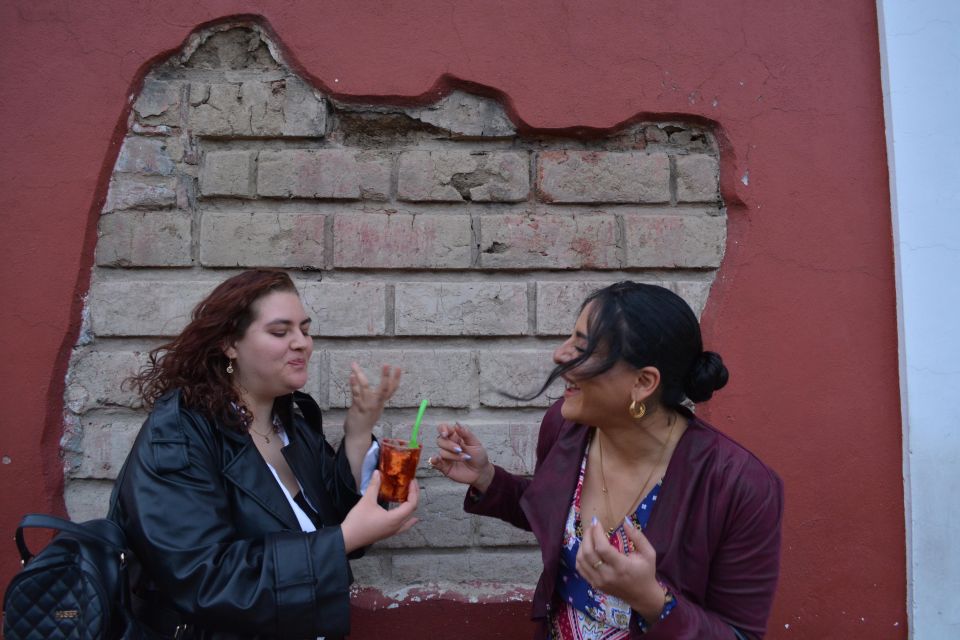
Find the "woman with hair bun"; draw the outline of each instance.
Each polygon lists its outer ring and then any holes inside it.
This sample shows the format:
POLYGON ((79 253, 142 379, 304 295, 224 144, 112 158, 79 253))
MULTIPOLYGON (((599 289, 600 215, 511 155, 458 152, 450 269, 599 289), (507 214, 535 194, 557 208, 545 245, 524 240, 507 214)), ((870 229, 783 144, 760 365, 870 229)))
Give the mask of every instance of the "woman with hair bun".
POLYGON ((343 637, 349 632, 349 586, 352 578, 347 558, 358 557, 366 546, 412 527, 419 491, 414 480, 409 501, 388 512, 378 504, 377 446, 371 430, 399 384, 400 370, 384 365, 379 386, 373 389, 355 363, 349 377, 352 403, 345 417, 341 447, 335 452, 324 436, 319 408, 310 396, 297 391, 306 384, 312 347, 310 323, 293 282, 283 270, 256 269, 233 276, 216 287, 194 310, 191 321, 174 340, 151 351, 149 364, 132 381, 150 412, 121 471, 110 516, 123 528, 136 560, 133 573, 134 613, 151 638, 241 639, 343 637))
POLYGON ((544 567, 532 602, 538 640, 649 638, 731 639, 763 637, 778 577, 783 496, 781 480, 754 455, 693 414, 685 403, 706 401, 727 382, 728 372, 718 354, 704 350, 698 321, 689 306, 677 294, 655 285, 621 282, 592 293, 583 304, 572 334, 553 352, 556 366, 535 398, 560 377, 566 384, 564 396, 549 409, 540 427, 534 477, 518 477, 491 463, 479 439, 464 425, 439 425, 438 453, 429 462, 452 480, 469 485, 463 508, 471 513, 493 516, 534 533, 540 543, 544 567))

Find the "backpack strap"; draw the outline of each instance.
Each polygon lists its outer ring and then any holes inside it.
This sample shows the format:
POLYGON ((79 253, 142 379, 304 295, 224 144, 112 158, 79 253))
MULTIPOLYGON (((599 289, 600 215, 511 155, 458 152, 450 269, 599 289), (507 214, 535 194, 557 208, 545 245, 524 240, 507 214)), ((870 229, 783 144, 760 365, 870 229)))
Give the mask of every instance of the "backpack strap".
POLYGON ((29 528, 46 528, 66 532, 79 537, 122 549, 124 545, 122 543, 118 545, 118 541, 94 531, 89 527, 54 516, 43 514, 26 514, 21 521, 16 531, 15 540, 23 563, 29 561, 33 556, 25 542, 23 531, 29 528))

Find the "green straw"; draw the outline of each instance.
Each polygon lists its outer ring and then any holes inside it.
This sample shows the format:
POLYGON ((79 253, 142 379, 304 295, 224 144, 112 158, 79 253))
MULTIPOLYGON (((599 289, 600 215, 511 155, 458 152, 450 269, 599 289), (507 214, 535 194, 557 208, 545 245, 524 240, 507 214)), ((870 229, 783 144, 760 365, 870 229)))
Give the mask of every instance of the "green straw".
POLYGON ((419 408, 412 430, 410 441, 410 448, 418 448, 418 432, 423 415, 428 404, 428 400, 425 398, 420 402, 419 408))

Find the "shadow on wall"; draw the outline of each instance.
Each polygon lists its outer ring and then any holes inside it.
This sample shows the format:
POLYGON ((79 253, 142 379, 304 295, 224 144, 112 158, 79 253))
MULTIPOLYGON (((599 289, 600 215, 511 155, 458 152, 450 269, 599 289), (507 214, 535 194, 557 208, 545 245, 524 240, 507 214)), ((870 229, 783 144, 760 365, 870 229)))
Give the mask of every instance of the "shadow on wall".
MULTIPOLYGON (((346 376, 351 359, 373 372, 382 361, 401 365, 405 378, 377 433, 384 436, 404 433, 422 396, 431 399, 430 421, 467 421, 487 443, 494 461, 516 473, 532 473, 536 432, 547 398, 518 403, 498 393, 536 390, 549 369, 551 348, 571 329, 581 300, 592 290, 623 278, 662 284, 681 294, 700 315, 724 253, 727 220, 718 189, 718 146, 713 132, 682 122, 639 122, 589 139, 518 130, 498 101, 456 90, 430 105, 417 107, 346 103, 322 94, 296 74, 261 27, 250 23, 219 25, 192 35, 183 49, 150 70, 133 107, 100 220, 95 261, 81 335, 71 357, 65 400, 66 505, 74 520, 102 516, 113 480, 145 415, 137 399, 119 383, 143 364, 146 352, 180 330, 194 305, 220 281, 244 267, 271 266, 292 269, 319 337, 307 389, 326 410, 326 425, 336 439, 347 401, 346 376)), ((358 602, 370 607, 442 597, 468 602, 526 600, 540 572, 540 557, 531 534, 462 513, 462 489, 422 468, 422 524, 354 561, 358 602)))

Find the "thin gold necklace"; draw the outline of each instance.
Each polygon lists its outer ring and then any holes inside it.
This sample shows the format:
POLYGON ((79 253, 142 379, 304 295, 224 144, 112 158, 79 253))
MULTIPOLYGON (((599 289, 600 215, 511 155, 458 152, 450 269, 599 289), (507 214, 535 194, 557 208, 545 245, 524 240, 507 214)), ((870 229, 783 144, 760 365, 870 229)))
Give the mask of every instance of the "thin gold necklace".
POLYGON ((268 434, 264 434, 260 432, 255 429, 251 425, 249 428, 250 431, 263 438, 268 445, 271 441, 269 433, 268 434))
MULTIPOLYGON (((264 439, 266 444, 269 444, 271 441, 269 432, 266 434, 260 432, 254 429, 251 423, 248 429, 257 435, 258 435, 264 439)), ((274 434, 279 433, 280 426, 278 423, 278 416, 274 415, 272 423, 272 430, 274 434)))
MULTIPOLYGON (((647 488, 652 478, 654 473, 663 463, 666 452, 671 441, 676 420, 672 418, 668 434, 668 438, 662 446, 659 459, 656 465, 652 467, 639 493, 629 506, 631 510, 646 494, 647 488)), ((612 511, 609 494, 605 477, 602 438, 602 434, 597 430, 597 437, 600 461, 600 469, 602 485, 602 492, 604 496, 608 520, 612 520, 612 511)), ((609 534, 613 532, 619 525, 618 523, 608 530, 609 534)))

